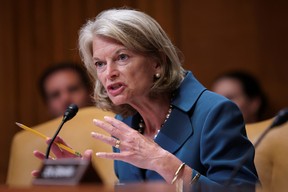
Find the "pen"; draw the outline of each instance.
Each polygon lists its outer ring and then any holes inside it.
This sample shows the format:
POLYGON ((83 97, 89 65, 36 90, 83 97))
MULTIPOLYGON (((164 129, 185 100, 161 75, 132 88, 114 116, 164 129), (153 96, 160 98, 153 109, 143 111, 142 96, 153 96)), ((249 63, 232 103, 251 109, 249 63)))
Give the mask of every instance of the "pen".
MULTIPOLYGON (((17 122, 15 122, 17 126, 18 126, 23 129, 29 131, 42 138, 46 140, 48 137, 42 133, 39 132, 35 130, 30 128, 27 126, 17 122)), ((77 156, 82 157, 81 153, 74 150, 68 147, 67 146, 57 142, 55 142, 56 145, 62 149, 63 149, 77 156)))

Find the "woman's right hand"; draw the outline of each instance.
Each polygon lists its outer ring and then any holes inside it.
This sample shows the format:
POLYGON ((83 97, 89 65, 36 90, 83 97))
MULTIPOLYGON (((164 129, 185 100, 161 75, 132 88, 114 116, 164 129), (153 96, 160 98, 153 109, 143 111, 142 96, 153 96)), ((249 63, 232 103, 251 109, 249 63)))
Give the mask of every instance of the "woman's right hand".
MULTIPOLYGON (((68 152, 67 151, 60 148, 54 143, 53 143, 51 147, 51 151, 52 151, 56 158, 57 159, 66 158, 77 158, 79 157, 75 155, 68 152)), ((92 159, 92 155, 93 151, 90 149, 86 149, 82 157, 80 158, 90 160, 92 159)), ((45 158, 45 154, 37 150, 33 151, 34 156, 41 160, 44 160, 45 158)), ((63 139, 58 136, 57 136, 54 142, 60 143, 69 147, 65 142, 63 139)), ((33 170, 31 173, 34 177, 38 176, 39 172, 39 170, 33 170)), ((46 143, 49 144, 51 141, 51 139, 47 139, 46 143)), ((50 156, 49 156, 49 159, 56 159, 50 156)))

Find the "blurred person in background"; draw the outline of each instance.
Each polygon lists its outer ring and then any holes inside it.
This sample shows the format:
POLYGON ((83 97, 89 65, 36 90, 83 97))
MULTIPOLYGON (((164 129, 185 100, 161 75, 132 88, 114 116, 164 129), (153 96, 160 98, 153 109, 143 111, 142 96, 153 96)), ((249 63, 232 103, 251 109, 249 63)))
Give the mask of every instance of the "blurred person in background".
POLYGON ((93 90, 90 77, 88 75, 85 68, 81 65, 76 63, 70 62, 64 62, 49 67, 45 70, 40 78, 39 83, 39 88, 40 92, 45 104, 48 108, 49 112, 53 118, 63 115, 67 107, 72 103, 76 104, 79 108, 92 105, 92 92, 93 90))
POLYGON ((221 95, 222 95, 236 103, 243 115, 245 123, 253 123, 259 121, 264 120, 267 106, 267 100, 265 95, 257 79, 250 74, 246 72, 242 71, 232 71, 223 74, 217 77, 212 85, 211 90, 221 95))

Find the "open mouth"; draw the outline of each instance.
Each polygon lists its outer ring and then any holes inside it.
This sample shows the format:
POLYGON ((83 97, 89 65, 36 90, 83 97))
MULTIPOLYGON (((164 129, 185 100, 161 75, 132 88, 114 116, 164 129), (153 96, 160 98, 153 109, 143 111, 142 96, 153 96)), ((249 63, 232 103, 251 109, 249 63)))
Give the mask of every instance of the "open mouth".
POLYGON ((123 86, 123 84, 121 83, 115 83, 117 84, 110 85, 108 86, 108 90, 116 90, 123 86))
POLYGON ((119 94, 121 94, 124 89, 124 87, 125 87, 123 83, 116 83, 112 84, 107 87, 107 91, 110 95, 115 96, 119 94))

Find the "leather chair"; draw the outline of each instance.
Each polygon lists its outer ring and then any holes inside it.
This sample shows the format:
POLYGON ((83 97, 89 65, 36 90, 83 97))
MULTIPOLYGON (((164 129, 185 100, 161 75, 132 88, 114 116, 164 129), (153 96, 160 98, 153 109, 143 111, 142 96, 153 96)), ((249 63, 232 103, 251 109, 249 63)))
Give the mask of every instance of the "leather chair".
MULTIPOLYGON (((42 162, 33 155, 33 151, 36 149, 45 153, 46 151, 47 145, 43 139, 26 130, 22 130, 15 135, 12 142, 12 146, 10 155, 8 171, 6 183, 10 186, 27 186, 31 185, 33 177, 31 175, 31 171, 40 168, 42 162)), ((73 149, 82 153, 87 149, 92 149, 94 153, 103 151, 108 152, 112 152, 112 147, 109 145, 94 139, 90 136, 92 131, 107 134, 107 133, 93 124, 92 120, 95 118, 102 120, 104 116, 115 116, 112 113, 103 111, 94 107, 81 108, 75 117, 64 125, 61 130, 59 136, 65 140, 73 149)), ((94 154, 92 158, 92 163, 95 169, 103 181, 104 185, 113 186, 117 180, 114 173, 113 162, 112 160, 97 158, 94 154)), ((50 137, 52 137, 61 122, 62 117, 60 117, 33 127, 32 128, 50 137)), ((24 124, 26 122, 19 122, 24 124)))
MULTIPOLYGON (((254 161, 262 187, 257 188, 258 191, 277 192, 283 192, 288 190, 288 184, 287 180, 288 170, 288 123, 281 126, 276 127, 268 132, 268 134, 264 137, 262 141, 258 146, 255 151, 255 157, 254 161)), ((271 124, 273 119, 270 119, 265 121, 253 124, 250 124, 246 126, 247 133, 250 140, 254 143, 261 133, 271 124)))
POLYGON ((274 118, 271 118, 269 119, 254 123, 246 124, 246 129, 247 135, 249 139, 253 144, 260 135, 272 122, 274 118))

